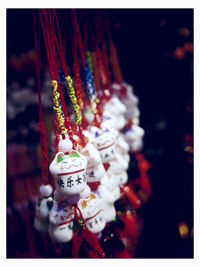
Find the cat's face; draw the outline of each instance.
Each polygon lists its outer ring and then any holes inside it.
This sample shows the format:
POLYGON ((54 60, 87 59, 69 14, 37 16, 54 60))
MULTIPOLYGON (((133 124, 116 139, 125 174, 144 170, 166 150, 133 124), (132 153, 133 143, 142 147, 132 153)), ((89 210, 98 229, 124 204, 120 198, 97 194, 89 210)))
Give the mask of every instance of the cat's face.
POLYGON ((95 135, 95 145, 99 152, 100 152, 101 158, 103 163, 109 162, 111 160, 115 157, 115 137, 114 133, 107 129, 105 129, 98 132, 96 132, 95 135))
POLYGON ((89 197, 81 199, 78 204, 79 207, 82 213, 82 215, 84 219, 89 230, 95 234, 97 234, 101 232, 105 227, 106 223, 106 221, 103 215, 103 213, 100 206, 101 202, 98 196, 95 194, 91 192, 89 196, 89 197))
POLYGON ((106 163, 113 159, 115 156, 115 146, 116 145, 112 144, 106 147, 101 148, 100 151, 101 156, 103 164, 104 163, 106 163))
POLYGON ((79 194, 84 190, 87 184, 86 179, 86 173, 85 175, 87 162, 86 158, 76 151, 71 151, 69 155, 66 155, 61 152, 57 153, 54 160, 51 164, 50 166, 50 170, 55 179, 56 188, 59 193, 68 195, 79 194))

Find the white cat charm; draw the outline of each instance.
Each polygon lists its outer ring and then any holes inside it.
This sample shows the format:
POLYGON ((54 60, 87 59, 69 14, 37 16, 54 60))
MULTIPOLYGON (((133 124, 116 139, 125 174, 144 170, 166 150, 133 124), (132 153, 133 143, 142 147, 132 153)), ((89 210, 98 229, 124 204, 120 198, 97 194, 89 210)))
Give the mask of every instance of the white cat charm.
POLYGON ((70 205, 64 202, 63 203, 55 201, 52 210, 50 211, 49 218, 49 222, 50 222, 48 231, 51 239, 56 242, 61 243, 66 243, 70 241, 71 241, 73 234, 73 228, 74 210, 73 206, 70 205))
POLYGON ((86 168, 87 162, 86 158, 77 151, 73 150, 71 150, 68 155, 67 155, 62 152, 58 152, 55 157, 53 161, 50 165, 50 171, 55 180, 56 190, 63 195, 67 195, 71 196, 75 194, 79 194, 85 190, 87 186, 86 177, 86 168))
POLYGON ((92 232, 97 235, 101 233, 101 231, 105 228, 106 224, 106 221, 103 215, 103 213, 101 207, 101 202, 99 198, 95 193, 91 192, 89 196, 86 198, 79 199, 78 206, 81 211, 83 217, 86 223, 87 228, 92 232))

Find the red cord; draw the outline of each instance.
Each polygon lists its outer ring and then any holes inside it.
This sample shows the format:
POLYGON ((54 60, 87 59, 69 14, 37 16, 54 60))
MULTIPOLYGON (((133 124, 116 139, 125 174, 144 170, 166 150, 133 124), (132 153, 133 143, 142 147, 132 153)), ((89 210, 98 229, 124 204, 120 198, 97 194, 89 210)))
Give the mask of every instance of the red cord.
POLYGON ((43 33, 46 49, 47 57, 50 69, 51 79, 52 80, 57 80, 58 74, 56 60, 55 44, 54 39, 54 34, 52 34, 51 27, 50 23, 49 23, 47 14, 47 10, 43 9, 40 11, 39 12, 40 20, 42 27, 43 33))
POLYGON ((54 16, 57 28, 58 36, 58 40, 57 40, 56 34, 55 37, 56 43, 58 50, 61 62, 61 64, 66 76, 68 76, 68 72, 67 67, 66 59, 63 46, 62 44, 62 40, 60 30, 58 19, 56 13, 55 9, 54 11, 53 9, 53 16, 54 16), (60 40, 59 41, 59 42, 57 41, 60 40))
POLYGON ((38 108, 39 118, 38 127, 40 135, 41 152, 42 156, 42 174, 43 182, 44 184, 48 184, 49 167, 48 166, 48 153, 47 140, 43 118, 42 110, 41 93, 40 74, 40 43, 39 26, 39 22, 38 24, 38 28, 36 25, 36 16, 35 12, 33 12, 34 32, 35 51, 36 61, 37 82, 38 88, 38 108), (37 30, 38 32, 38 40, 37 37, 37 30))
POLYGON ((83 46, 82 39, 80 33, 77 19, 76 10, 74 9, 71 10, 71 15, 74 28, 75 32, 77 36, 79 47, 82 63, 82 64, 85 70, 86 67, 85 62, 85 54, 83 46))
POLYGON ((54 143, 56 151, 57 154, 59 152, 58 145, 60 138, 59 139, 58 126, 56 117, 55 115, 54 121, 54 125, 55 139, 54 143))
MULTIPOLYGON (((59 45, 58 46, 59 54, 60 54, 63 66, 66 73, 64 74, 68 75, 66 62, 65 61, 64 54, 64 50, 62 45, 60 31, 56 15, 52 16, 52 15, 49 9, 47 15, 47 10, 43 9, 42 9, 40 13, 40 19, 42 27, 43 33, 46 49, 47 57, 50 69, 51 77, 52 80, 57 80, 58 74, 56 58, 55 44, 59 45), (59 35, 59 39, 58 41, 54 31, 54 21, 56 21, 59 35)), ((65 127, 67 130, 69 137, 73 144, 73 148, 75 148, 75 140, 74 142, 70 119, 68 118, 67 111, 65 103, 63 94, 59 84, 58 85, 58 91, 60 95, 60 100, 62 108, 63 113, 65 118, 65 127)))

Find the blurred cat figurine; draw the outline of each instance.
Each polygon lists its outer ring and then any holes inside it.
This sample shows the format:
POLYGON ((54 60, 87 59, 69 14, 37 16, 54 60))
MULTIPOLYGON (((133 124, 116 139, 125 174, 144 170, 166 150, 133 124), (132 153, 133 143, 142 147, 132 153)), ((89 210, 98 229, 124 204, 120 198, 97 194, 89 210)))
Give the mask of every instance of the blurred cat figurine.
POLYGON ((54 241, 60 243, 66 243, 70 241, 71 241, 73 234, 73 228, 74 210, 73 206, 72 206, 65 202, 60 202, 54 201, 54 203, 49 215, 49 228, 48 230, 50 238, 54 241))

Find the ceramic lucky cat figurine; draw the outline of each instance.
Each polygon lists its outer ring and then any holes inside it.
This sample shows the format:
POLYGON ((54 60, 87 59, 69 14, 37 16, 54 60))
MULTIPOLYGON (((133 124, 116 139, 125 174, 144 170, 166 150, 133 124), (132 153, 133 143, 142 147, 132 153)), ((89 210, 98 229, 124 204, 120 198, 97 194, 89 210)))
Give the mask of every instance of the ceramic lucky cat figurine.
POLYGON ((49 215, 49 228, 48 230, 50 238, 54 241, 58 243, 66 243, 70 241, 71 241, 73 234, 73 227, 74 211, 74 207, 69 204, 66 202, 60 202, 54 201, 54 203, 49 215))
MULTIPOLYGON (((94 139, 94 143, 101 155, 102 161, 104 164, 104 168, 107 164, 106 171, 108 167, 109 169, 109 163, 114 159, 116 155, 115 146, 115 142, 116 134, 112 131, 108 129, 104 129, 99 131, 99 130, 94 133, 95 138, 94 139)), ((114 177, 110 172, 108 176, 107 173, 108 175, 107 171, 106 173, 102 178, 100 182, 100 184, 106 188, 110 193, 114 199, 115 202, 120 196, 120 190, 114 177)))
POLYGON ((55 180, 55 183, 57 192, 68 197, 72 197, 72 200, 76 195, 78 196, 83 193, 88 190, 88 188, 86 178, 86 168, 87 162, 86 158, 77 151, 73 150, 71 150, 67 155, 62 152, 58 152, 50 165, 50 171, 55 180))
POLYGON ((121 154, 116 154, 115 158, 111 161, 110 162, 110 166, 107 172, 108 176, 110 176, 109 175, 114 177, 116 181, 119 186, 122 185, 126 184, 128 180, 127 170, 128 168, 128 162, 122 158, 123 157, 119 155, 121 154))
POLYGON ((118 129, 118 125, 117 127, 118 122, 117 117, 112 114, 108 111, 104 111, 103 113, 101 126, 102 130, 103 128, 114 129, 118 129))
POLYGON ((94 139, 94 143, 97 149, 100 153, 101 157, 103 163, 106 163, 113 159, 115 156, 115 135, 111 130, 107 129, 102 129, 104 130, 96 131, 94 134, 95 138, 94 139))
POLYGON ((104 106, 104 110, 110 113, 116 117, 117 118, 116 129, 119 130, 123 129, 126 123, 126 121, 124 115, 126 111, 126 107, 120 100, 117 96, 113 96, 104 106))
POLYGON ((99 182, 102 177, 103 177, 105 173, 105 169, 102 163, 101 156, 99 152, 95 147, 94 144, 88 142, 85 147, 81 149, 81 153, 85 156, 87 160, 86 177, 88 183, 99 182))
POLYGON ((115 199, 113 195, 108 191, 106 187, 101 184, 100 183, 101 179, 106 176, 106 172, 104 167, 102 161, 100 153, 95 147, 93 144, 88 142, 86 146, 80 151, 87 159, 87 163, 86 176, 88 184, 93 192, 98 195, 100 200, 100 204, 106 223, 111 221, 116 217, 116 213, 114 205, 115 199))
POLYGON ((106 224, 106 220, 105 219, 102 211, 101 202, 99 198, 95 193, 91 192, 89 196, 87 198, 83 198, 79 200, 78 205, 79 209, 80 209, 84 220, 85 220, 87 228, 92 232, 98 236, 100 237, 101 231, 105 228, 106 224))
POLYGON ((44 234, 48 233, 49 217, 49 213, 53 205, 53 199, 51 196, 53 189, 51 185, 49 184, 44 184, 40 186, 40 197, 37 202, 36 204, 35 211, 34 226, 36 230, 44 234))
POLYGON ((129 145, 130 147, 130 151, 133 152, 139 152, 143 147, 143 141, 144 133, 145 135, 144 129, 137 125, 132 125, 132 127, 130 128, 124 129, 123 134, 124 134, 124 138, 129 145))
POLYGON ((49 219, 49 213, 53 205, 53 198, 51 197, 47 197, 49 198, 39 198, 36 205, 35 211, 34 226, 36 230, 40 232, 45 234, 48 233, 49 219))

